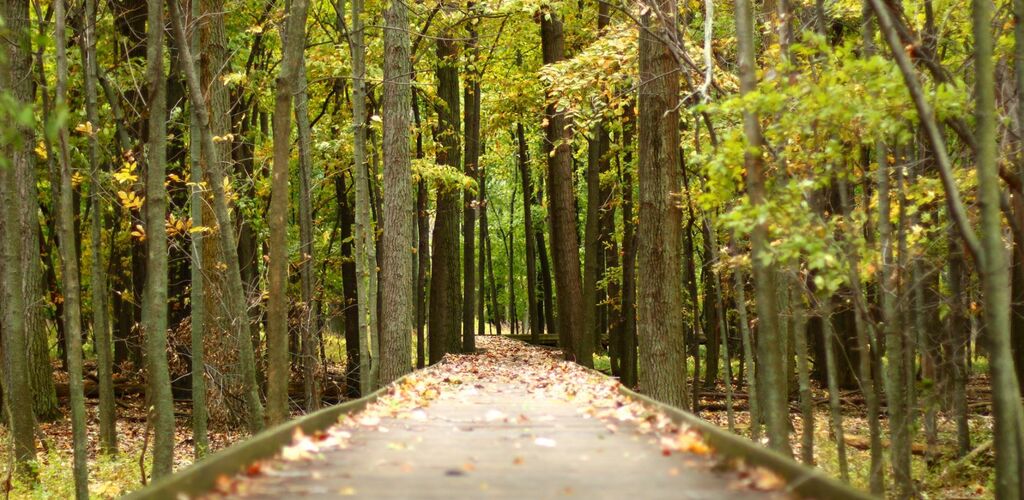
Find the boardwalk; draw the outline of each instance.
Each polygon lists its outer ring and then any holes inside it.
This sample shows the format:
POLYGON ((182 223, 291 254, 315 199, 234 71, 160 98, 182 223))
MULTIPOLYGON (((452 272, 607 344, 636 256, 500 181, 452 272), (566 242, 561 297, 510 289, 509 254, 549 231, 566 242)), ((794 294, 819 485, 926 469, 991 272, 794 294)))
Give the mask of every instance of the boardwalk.
POLYGON ((374 498, 686 498, 784 498, 783 493, 758 491, 779 485, 771 475, 758 471, 744 474, 723 468, 695 434, 676 429, 667 419, 619 396, 610 380, 555 358, 555 353, 504 339, 484 338, 480 355, 453 357, 443 364, 414 375, 392 393, 362 413, 346 419, 321 436, 300 438, 277 459, 251 467, 249 476, 221 482, 221 496, 232 498, 321 498, 347 496, 374 498))

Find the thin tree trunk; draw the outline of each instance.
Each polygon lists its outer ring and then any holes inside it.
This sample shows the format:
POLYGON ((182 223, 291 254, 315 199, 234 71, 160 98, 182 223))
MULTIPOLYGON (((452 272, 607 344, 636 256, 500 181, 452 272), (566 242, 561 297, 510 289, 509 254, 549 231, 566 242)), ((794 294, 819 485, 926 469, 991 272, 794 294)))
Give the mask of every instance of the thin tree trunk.
MULTIPOLYGON (((206 318, 203 258, 203 249, 205 237, 199 233, 191 233, 191 312, 190 320, 191 360, 192 422, 194 457, 197 461, 209 452, 207 393, 206 381, 204 334, 206 318)), ((201 146, 201 131, 199 126, 197 113, 190 111, 189 149, 192 187, 191 188, 190 213, 193 227, 203 227, 204 223, 203 172, 201 146)), ((199 50, 199 35, 197 30, 192 33, 190 43, 192 50, 199 50)), ((197 19, 200 14, 199 2, 191 2, 191 19, 197 19)), ((197 73, 200 68, 193 68, 197 73)))
MULTIPOLYGON (((464 85, 464 174, 480 183, 481 178, 478 172, 478 164, 480 153, 480 110, 481 106, 480 85, 481 74, 477 69, 479 62, 479 39, 475 25, 476 21, 471 20, 466 24, 467 35, 465 46, 467 62, 464 85)), ((477 275, 475 269, 475 236, 476 214, 482 209, 483 187, 478 185, 479 200, 471 190, 465 190, 464 197, 462 228, 463 242, 463 299, 468 306, 462 308, 462 350, 467 353, 475 351, 474 322, 474 307, 477 290, 477 275)), ((467 10, 473 13, 475 2, 471 0, 467 2, 467 10)), ((484 291, 482 271, 479 277, 481 298, 484 291)), ((482 336, 485 332, 482 327, 478 332, 482 336)), ((483 256, 483 243, 479 251, 483 256)))
POLYGON ((620 343, 621 357, 621 371, 620 380, 628 387, 635 387, 637 382, 637 333, 636 310, 636 240, 634 230, 635 226, 633 213, 633 143, 634 119, 633 106, 629 103, 623 116, 622 148, 626 151, 623 156, 622 183, 622 216, 623 220, 622 255, 622 301, 623 332, 620 343))
MULTIPOLYGON (((768 240, 767 224, 756 224, 751 233, 752 260, 759 325, 757 343, 759 356, 758 377, 761 386, 759 392, 765 403, 764 414, 769 446, 787 455, 792 454, 788 439, 788 420, 787 397, 785 392, 784 353, 780 351, 782 337, 778 324, 778 315, 772 271, 767 265, 768 240)), ((765 190, 764 167, 761 155, 762 141, 760 126, 756 113, 746 111, 744 115, 744 130, 749 144, 745 156, 747 193, 751 203, 754 207, 765 205, 765 190)), ((757 83, 754 55, 753 16, 750 0, 736 0, 736 18, 741 90, 743 95, 754 91, 757 83)))
MULTIPOLYGON (((815 428, 813 396, 811 392, 809 359, 807 343, 806 312, 803 300, 796 294, 792 299, 794 346, 798 376, 799 402, 802 423, 801 442, 801 461, 808 465, 814 465, 814 438, 815 428)), ((792 293, 799 294, 798 290, 792 293)))
MULTIPOLYGON (((61 179, 59 219, 63 268, 65 307, 64 312, 66 349, 68 361, 74 464, 75 492, 78 499, 88 498, 87 429, 84 401, 82 354, 81 299, 78 247, 73 243, 75 238, 72 171, 69 140, 66 125, 58 129, 59 156, 61 179)), ((57 75, 55 106, 57 111, 66 110, 68 67, 66 48, 66 14, 64 0, 56 0, 54 4, 57 75)), ((12 410, 11 427, 14 431, 16 456, 21 459, 27 455, 34 458, 34 446, 32 436, 33 423, 30 408, 12 410), (33 447, 30 454, 20 448, 26 443, 33 447), (24 439, 19 439, 18 434, 27 430, 24 439)), ((21 358, 26 349, 24 327, 26 323, 20 318, 9 316, 4 327, 10 325, 11 338, 9 342, 10 356, 21 358)), ((17 366, 12 362, 8 362, 11 369, 10 402, 19 401, 19 394, 27 397, 28 381, 25 373, 13 374, 17 366)), ((24 298, 8 296, 9 307, 24 310, 24 298)), ((19 260, 8 259, 6 268, 10 268, 19 260)), ((8 198, 7 202, 17 205, 16 198, 8 198)), ((14 194, 14 189, 9 188, 8 194, 14 194)), ((150 382, 156 378, 150 373, 150 382)), ((159 455, 154 455, 155 463, 159 455)), ((9 23, 11 18, 4 16, 9 23)), ((23 12, 27 15, 27 7, 23 12)))
POLYGON ((533 235, 535 231, 533 224, 532 213, 533 188, 524 128, 522 123, 517 123, 515 133, 517 144, 517 161, 522 185, 523 195, 525 250, 527 281, 527 306, 530 334, 533 342, 537 342, 542 332, 543 319, 539 315, 537 297, 536 240, 533 235))
POLYGON ((288 319, 289 305, 287 293, 289 260, 288 249, 288 204, 290 197, 289 181, 291 134, 291 116, 293 112, 293 97, 296 92, 296 81, 302 68, 302 57, 305 41, 305 27, 308 0, 291 0, 282 34, 282 60, 276 82, 276 93, 273 120, 273 161, 271 175, 271 198, 268 212, 269 242, 267 318, 267 419, 269 425, 275 425, 289 419, 288 389, 290 372, 289 365, 288 319))
MULTIPOLYGON (((871 494, 882 495, 885 489, 883 456, 882 451, 880 419, 880 408, 874 373, 875 346, 879 346, 875 336, 868 332, 869 326, 861 283, 857 250, 851 241, 846 240, 844 244, 848 265, 848 272, 855 312, 854 317, 859 355, 859 377, 860 387, 865 399, 870 438, 870 457, 869 482, 871 494)), ((841 210, 845 217, 850 217, 851 209, 846 181, 839 180, 839 187, 841 210)))
POLYGON ((1011 351, 1009 314, 1010 306, 1008 266, 1003 239, 997 157, 997 112, 995 108, 994 87, 993 43, 991 29, 994 8, 992 0, 973 0, 973 13, 976 83, 976 135, 978 146, 976 153, 979 199, 981 207, 981 247, 984 258, 979 268, 984 296, 984 314, 989 345, 989 358, 995 419, 994 431, 996 462, 995 490, 997 499, 1019 499, 1022 493, 1021 476, 1022 423, 1024 416, 1019 387, 1011 351))
MULTIPOLYGON (((90 247, 93 257, 91 266, 90 289, 93 318, 93 335, 95 340, 97 372, 99 383, 99 440, 101 452, 108 454, 117 454, 117 438, 115 404, 113 385, 113 353, 108 308, 108 286, 101 241, 105 210, 99 184, 99 165, 100 147, 97 133, 89 134, 89 147, 88 154, 91 182, 90 199, 91 203, 90 214, 91 218, 90 247)), ((100 128, 97 98, 97 71, 95 30, 96 18, 96 0, 86 0, 84 5, 82 39, 80 45, 83 62, 87 120, 96 131, 100 128)))
MULTIPOLYGON (((428 211, 429 195, 426 181, 421 178, 418 183, 416 204, 417 214, 417 259, 418 259, 415 297, 416 303, 416 336, 417 340, 416 359, 416 365, 417 369, 425 367, 425 341, 426 305, 428 276, 430 272, 430 243, 428 211)), ((416 130, 416 159, 424 159, 422 131, 420 121, 420 111, 416 92, 413 92, 413 113, 416 130)))
POLYGON ((747 313, 746 297, 745 293, 746 281, 741 268, 737 267, 733 270, 736 304, 741 333, 741 338, 745 368, 744 373, 746 378, 748 397, 748 405, 750 417, 750 436, 753 441, 759 441, 761 432, 760 400, 757 389, 759 385, 756 379, 756 372, 750 328, 747 313))
POLYGON ((832 324, 832 310, 831 297, 825 297, 821 303, 821 311, 822 331, 824 346, 830 409, 832 425, 832 432, 837 446, 837 459, 840 472, 840 478, 845 482, 849 482, 849 470, 845 445, 845 438, 837 372, 837 362, 834 350, 834 330, 832 324))
MULTIPOLYGON (((302 316, 300 321, 303 383, 306 412, 311 412, 320 409, 320 374, 317 355, 317 346, 320 342, 320 330, 319 305, 314 292, 315 288, 314 265, 316 261, 315 248, 313 241, 313 211, 311 199, 312 183, 312 128, 309 117, 309 98, 307 84, 305 59, 303 55, 297 77, 297 87, 294 99, 299 155, 299 186, 300 272, 302 305, 300 309, 302 316)), ((306 41, 304 36, 301 42, 304 49, 306 41)))
POLYGON ((378 326, 377 303, 378 299, 377 262, 375 250, 375 232, 371 215, 370 180, 367 174, 366 149, 367 126, 366 121, 365 61, 364 27, 361 18, 364 7, 364 0, 352 0, 352 26, 349 36, 349 42, 352 59, 352 104, 354 141, 353 154, 353 182, 355 186, 355 214, 353 231, 355 238, 355 269, 358 281, 359 357, 360 393, 366 395, 376 388, 377 382, 373 377, 374 367, 379 361, 370 357, 371 339, 375 344, 378 326))
POLYGON ((167 217, 166 166, 167 133, 166 78, 164 67, 164 6, 161 0, 148 0, 147 67, 149 122, 147 145, 146 199, 145 203, 146 237, 146 281, 143 295, 142 330, 146 342, 147 386, 147 398, 154 431, 152 477, 157 478, 170 474, 173 468, 174 432, 175 426, 173 400, 167 357, 167 321, 168 247, 165 223, 167 217))

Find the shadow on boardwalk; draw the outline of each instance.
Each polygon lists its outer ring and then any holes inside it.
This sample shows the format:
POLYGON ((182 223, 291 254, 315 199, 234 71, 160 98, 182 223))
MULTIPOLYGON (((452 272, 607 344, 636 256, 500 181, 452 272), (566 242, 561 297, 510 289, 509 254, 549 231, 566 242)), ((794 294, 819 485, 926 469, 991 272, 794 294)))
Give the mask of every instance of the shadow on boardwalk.
POLYGON ((758 469, 740 472, 722 467, 697 433, 677 428, 668 418, 618 394, 616 381, 558 359, 556 351, 529 346, 505 338, 479 337, 480 354, 447 357, 444 362, 406 378, 388 394, 362 412, 349 416, 320 435, 300 436, 275 459, 251 465, 246 475, 220 481, 216 498, 322 498, 348 496, 371 498, 557 498, 784 498, 782 493, 767 491, 784 486, 773 474, 758 469))

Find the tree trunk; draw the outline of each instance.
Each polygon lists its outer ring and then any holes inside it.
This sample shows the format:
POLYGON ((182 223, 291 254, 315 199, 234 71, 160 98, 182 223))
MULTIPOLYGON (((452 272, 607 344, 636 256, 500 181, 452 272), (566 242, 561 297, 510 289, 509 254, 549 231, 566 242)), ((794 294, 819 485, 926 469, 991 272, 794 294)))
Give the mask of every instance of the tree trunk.
POLYGON ((620 341, 621 360, 620 365, 620 380, 628 387, 635 387, 637 382, 637 336, 636 307, 636 240, 634 232, 633 201, 633 144, 634 116, 632 102, 626 106, 623 118, 622 148, 626 151, 623 156, 623 167, 620 173, 622 181, 622 213, 623 225, 622 248, 622 302, 623 332, 620 341))
MULTIPOLYGON (((192 403, 192 426, 194 450, 194 457, 197 461, 209 452, 208 417, 204 335, 207 314, 206 309, 204 266, 203 260, 205 239, 201 233, 191 233, 191 278, 190 323, 192 403)), ((189 144, 191 193, 190 212, 193 227, 204 227, 204 199, 201 184, 204 179, 201 149, 201 133, 196 112, 190 112, 189 144)), ((199 2, 191 2, 191 20, 198 18, 201 12, 199 2)), ((199 50, 199 33, 193 30, 189 47, 195 50, 199 50)), ((192 70, 199 71, 199 67, 192 70)))
MULTIPOLYGON (((788 439, 788 419, 787 396, 785 389, 785 373, 784 352, 780 351, 782 337, 779 327, 773 272, 768 265, 768 228, 766 223, 755 225, 751 232, 752 260, 759 323, 757 341, 759 364, 758 380, 762 384, 758 391, 765 403, 764 414, 769 446, 787 455, 792 455, 788 439)), ((744 130, 748 145, 745 155, 747 194, 752 205, 757 207, 765 204, 765 183, 761 150, 763 141, 757 115, 748 111, 744 113, 744 130)), ((757 83, 754 55, 753 16, 750 0, 736 0, 736 17, 741 94, 747 94, 754 91, 757 83)))
MULTIPOLYGON (((579 244, 576 228, 576 213, 574 203, 571 142, 573 133, 568 127, 565 111, 561 110, 550 99, 545 109, 546 129, 545 151, 547 155, 550 229, 558 305, 558 333, 562 349, 567 359, 575 361, 587 367, 593 367, 592 336, 586 335, 584 329, 584 317, 579 257, 579 244)), ((552 64, 564 60, 564 39, 562 22, 554 12, 543 12, 541 23, 541 32, 543 59, 544 64, 552 64)))
MULTIPOLYGON (((294 99, 299 155, 299 187, 300 267, 301 292, 302 302, 300 324, 303 383, 306 412, 311 412, 320 409, 320 370, 318 365, 317 346, 322 344, 320 340, 321 325, 319 315, 320 306, 314 293, 315 289, 314 265, 316 261, 315 248, 313 241, 313 211, 311 199, 312 183, 312 128, 309 117, 309 98, 307 84, 305 60, 303 56, 298 72, 297 87, 294 99)), ((302 42, 304 48, 306 42, 304 36, 302 42)))
POLYGON ((175 37, 188 85, 193 111, 197 113, 203 154, 209 173, 221 253, 227 269, 225 288, 230 325, 236 341, 243 398, 245 402, 247 428, 254 434, 263 428, 263 407, 259 397, 259 389, 257 385, 255 357, 250 335, 247 311, 236 249, 236 236, 232 218, 229 211, 226 190, 227 179, 212 135, 210 115, 202 99, 202 88, 195 70, 195 65, 184 29, 180 8, 176 2, 170 1, 171 19, 175 37))
MULTIPOLYGON (((457 188, 439 184, 436 192, 437 202, 433 236, 429 307, 429 363, 433 364, 439 361, 449 352, 460 352, 462 344, 459 335, 462 316, 460 312, 462 307, 473 308, 475 303, 468 302, 463 305, 459 288, 461 283, 458 250, 460 203, 457 188)), ((435 163, 458 168, 460 163, 459 132, 459 100, 455 42, 448 39, 437 39, 438 64, 436 70, 438 104, 435 110, 438 116, 434 143, 438 145, 435 163)))
MULTIPOLYGON (((99 186, 99 165, 100 147, 98 137, 95 133, 89 135, 89 146, 88 155, 92 186, 90 195, 91 209, 90 249, 93 256, 91 268, 90 287, 97 369, 100 389, 99 414, 99 439, 101 451, 108 454, 117 454, 117 441, 115 405, 113 389, 113 353, 108 308, 108 286, 101 241, 105 210, 99 186)), ((100 129, 97 99, 97 70, 95 28, 96 20, 96 0, 86 0, 84 4, 82 38, 80 45, 83 62, 87 120, 96 129, 100 129)))
POLYGON ((370 357, 372 339, 375 344, 378 325, 377 305, 378 300, 377 261, 375 250, 375 231, 371 215, 370 180, 367 174, 366 149, 367 128, 366 123, 365 60, 364 28, 361 18, 364 7, 364 0, 352 0, 352 26, 348 36, 352 59, 352 73, 353 77, 352 102, 354 145, 353 150, 353 182, 355 186, 355 212, 353 232, 355 236, 355 269, 358 281, 358 319, 359 329, 360 393, 366 395, 376 388, 375 367, 380 360, 370 357))
POLYGON ((388 312, 381 319, 381 361, 380 378, 382 384, 388 384, 411 371, 410 356, 415 308, 412 295, 414 281, 411 250, 414 245, 414 219, 409 140, 411 97, 409 24, 406 4, 394 1, 385 12, 383 108, 383 145, 385 190, 383 208, 382 265, 383 310, 388 312))
POLYGON ((653 32, 676 33, 676 4, 666 0, 652 0, 646 4, 652 11, 662 12, 663 16, 655 17, 650 11, 643 16, 639 44, 639 75, 643 84, 639 89, 638 107, 640 207, 637 234, 637 307, 639 351, 639 386, 657 400, 682 408, 688 408, 685 371, 686 363, 684 332, 680 243, 682 226, 682 209, 673 198, 681 189, 679 174, 679 74, 670 50, 653 32))
POLYGON ((533 236, 535 232, 533 224, 532 213, 533 188, 524 128, 522 123, 517 123, 515 132, 517 144, 517 161, 521 179, 523 194, 523 199, 525 252, 527 277, 527 307, 531 339, 536 343, 542 333, 543 320, 538 309, 537 295, 536 240, 533 236))
MULTIPOLYGON (((465 49, 467 60, 464 85, 464 171, 465 175, 481 183, 478 167, 480 152, 480 110, 481 106, 480 85, 481 74, 478 70, 479 59, 478 36, 475 25, 479 20, 469 19, 466 26, 467 34, 465 49)), ((472 191, 466 189, 464 197, 462 229, 463 239, 463 299, 467 307, 462 308, 462 350, 467 353, 475 351, 474 326, 474 309, 472 305, 476 303, 477 281, 475 269, 475 228, 477 211, 484 209, 472 191)), ((475 3, 471 0, 467 2, 467 11, 473 12, 475 3)), ((482 272, 479 277, 481 297, 484 291, 482 272)), ((479 199, 483 199, 482 186, 478 186, 479 199)), ((482 231, 480 252, 483 256, 482 231)), ((486 333, 481 329, 478 334, 486 333)))
MULTIPOLYGON (((428 209, 429 195, 426 181, 421 178, 418 182, 416 206, 417 214, 417 268, 415 300, 416 304, 416 336, 417 340, 416 359, 416 369, 425 367, 425 358, 426 348, 425 344, 426 302, 428 277, 430 273, 430 243, 428 209)), ((416 130, 416 159, 424 159, 423 140, 420 119, 420 110, 416 92, 413 92, 413 113, 416 130)))
POLYGON ((973 0, 976 85, 976 120, 978 195, 981 208, 981 247, 984 258, 979 268, 984 296, 984 314, 990 350, 990 368, 995 419, 994 430, 996 461, 996 498, 1020 498, 1022 492, 1021 479, 1022 428, 1021 423, 1024 419, 1019 387, 1011 351, 1010 334, 1010 305, 1008 267, 1003 239, 997 157, 997 112, 995 108, 994 87, 993 43, 991 29, 994 8, 991 0, 973 0))
POLYGON ((282 34, 282 60, 276 82, 276 92, 273 119, 273 160, 271 184, 271 198, 268 213, 269 242, 270 252, 268 264, 267 336, 267 419, 269 425, 275 425, 289 419, 288 389, 290 372, 289 365, 289 334, 288 322, 289 304, 287 292, 289 260, 288 249, 288 204, 290 197, 289 178, 291 135, 291 116, 293 112, 293 97, 297 90, 295 84, 303 65, 302 56, 305 44, 305 26, 308 4, 307 0, 291 0, 282 34))
MULTIPOLYGON (((68 366, 75 488, 76 498, 82 500, 88 498, 87 429, 84 399, 82 356, 81 298, 78 248, 75 244, 72 170, 68 132, 66 126, 61 125, 58 131, 60 174, 59 213, 58 221, 63 268, 65 337, 68 366)), ((23 367, 26 342, 25 317, 19 314, 26 306, 24 297, 8 295, 5 301, 13 314, 9 312, 3 323, 9 333, 8 346, 8 366, 11 370, 8 385, 9 401, 24 401, 31 397, 28 393, 28 379, 23 367)), ((66 14, 64 0, 56 0, 54 4, 57 71, 55 106, 57 111, 66 110, 68 67, 66 48, 66 14)), ((30 408, 11 404, 9 410, 15 456, 21 462, 35 457, 32 414, 30 408)), ((15 207, 24 193, 23 184, 12 185, 11 180, 16 180, 16 171, 29 171, 30 160, 27 154, 20 158, 16 150, 11 171, 6 182, 8 207, 15 207)), ((3 12, 3 17, 14 35, 13 40, 19 40, 23 29, 27 35, 27 6, 12 6, 17 10, 3 12), (21 24, 20 15, 24 15, 25 24, 21 24)), ((10 51, 11 66, 6 76, 13 79, 18 71, 28 72, 28 67, 12 66, 18 63, 29 64, 25 53, 10 51)), ((9 285, 8 291, 23 278, 21 270, 15 271, 11 263, 18 262, 18 258, 8 258, 5 280, 9 285)), ((9 248, 8 256, 18 256, 13 248, 9 248)), ((10 242, 9 247, 17 246, 19 242, 10 242)), ((14 236, 19 232, 7 230, 14 236)), ((16 215, 7 221, 18 220, 16 215)))
POLYGON ((164 30, 153 28, 165 26, 164 5, 160 0, 148 0, 147 67, 149 121, 148 128, 145 216, 147 249, 146 260, 146 280, 143 296, 142 331, 146 340, 147 396, 154 432, 152 477, 158 478, 171 473, 173 468, 174 432, 174 410, 167 356, 167 323, 168 247, 165 223, 167 217, 166 168, 167 135, 166 80, 164 65, 164 30))

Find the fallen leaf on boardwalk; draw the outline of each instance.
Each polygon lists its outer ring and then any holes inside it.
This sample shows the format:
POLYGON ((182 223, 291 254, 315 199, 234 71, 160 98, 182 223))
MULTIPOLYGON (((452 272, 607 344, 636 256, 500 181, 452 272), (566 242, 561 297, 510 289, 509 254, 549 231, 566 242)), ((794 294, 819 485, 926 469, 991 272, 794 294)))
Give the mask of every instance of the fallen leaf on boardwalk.
POLYGON ((476 465, 470 462, 465 462, 462 467, 464 471, 468 472, 472 472, 476 470, 476 465))
POLYGON ((301 428, 296 428, 293 438, 293 444, 283 447, 281 453, 281 458, 286 461, 291 461, 308 460, 314 458, 319 450, 319 447, 307 436, 302 432, 301 428))
POLYGON ((426 412, 420 409, 413 411, 410 415, 410 419, 419 422, 425 422, 428 418, 426 412))
POLYGON ((785 481, 779 476, 773 472, 762 467, 756 467, 748 470, 748 483, 752 489, 760 491, 772 491, 777 490, 785 486, 785 481))
POLYGON ((534 444, 538 446, 545 447, 555 447, 557 443, 555 440, 549 438, 539 437, 534 440, 534 444))
POLYGON ((516 456, 515 458, 514 456, 513 463, 515 465, 521 465, 524 463, 524 459, 520 456, 516 456))
POLYGON ((366 415, 359 419, 359 425, 366 426, 370 427, 379 425, 381 420, 378 416, 374 415, 366 415))
POLYGON ((341 488, 338 492, 339 495, 344 496, 352 496, 356 494, 356 489, 350 486, 346 486, 346 487, 341 488))
POLYGON ((492 422, 502 420, 506 418, 505 414, 498 410, 492 409, 487 411, 485 415, 485 421, 492 422))

